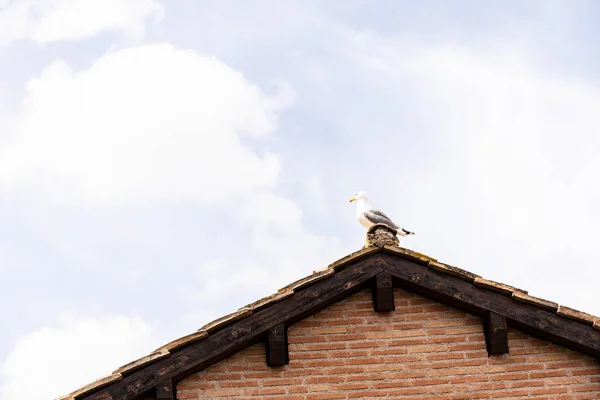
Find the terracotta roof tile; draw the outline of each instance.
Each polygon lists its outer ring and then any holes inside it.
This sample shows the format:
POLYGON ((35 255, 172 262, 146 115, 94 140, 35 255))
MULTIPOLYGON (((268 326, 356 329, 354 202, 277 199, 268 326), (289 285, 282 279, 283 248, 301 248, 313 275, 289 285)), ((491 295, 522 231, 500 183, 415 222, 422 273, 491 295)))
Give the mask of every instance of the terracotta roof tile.
POLYGON ((593 326, 594 328, 600 330, 600 318, 599 318, 594 321, 593 326))
POLYGON ((519 292, 527 294, 527 291, 508 285, 479 277, 476 277, 473 283, 478 286, 486 288, 497 292, 502 294, 511 295, 515 292, 519 292))
POLYGON ((113 371, 113 374, 120 374, 122 375, 131 372, 140 368, 155 361, 164 358, 170 354, 169 350, 163 349, 143 357, 139 359, 124 365, 113 371))
POLYGON ((281 291, 286 291, 291 288, 295 292, 315 282, 325 278, 335 273, 334 269, 325 268, 324 270, 319 271, 315 271, 313 274, 306 277, 298 280, 278 290, 281 291))
POLYGON ((519 292, 512 292, 512 298, 518 301, 524 302, 553 312, 557 311, 559 306, 557 303, 547 300, 531 296, 525 293, 519 292))
POLYGON ((470 272, 457 267, 452 266, 433 260, 428 262, 428 267, 432 269, 446 274, 451 275, 460 279, 468 282, 473 283, 476 278, 482 278, 478 275, 470 272))
POLYGON ((593 325, 597 317, 590 314, 573 309, 565 306, 559 305, 557 313, 559 315, 567 317, 577 321, 587 323, 585 324, 593 325))
POLYGON ((246 306, 241 308, 240 310, 247 309, 255 312, 273 303, 275 303, 288 297, 294 294, 294 290, 290 288, 286 288, 271 295, 249 304, 246 306))
POLYGON ((209 332, 200 330, 198 331, 184 336, 174 340, 162 346, 154 351, 157 352, 162 350, 166 350, 172 352, 177 350, 186 345, 203 339, 207 337, 209 332))
POLYGON ((100 388, 112 383, 118 381, 122 379, 122 374, 112 374, 107 376, 106 376, 99 379, 78 389, 70 394, 71 397, 76 397, 100 388))
POLYGON ((409 258, 413 260, 419 261, 423 263, 427 263, 431 261, 437 261, 436 259, 426 255, 405 248, 394 246, 385 245, 383 248, 387 251, 392 253, 401 255, 409 258))
POLYGON ((352 253, 330 264, 328 267, 330 269, 338 270, 346 265, 351 262, 359 259, 369 254, 374 253, 380 251, 380 248, 375 246, 370 246, 361 249, 361 250, 352 253))
POLYGON ((252 311, 248 309, 241 309, 237 311, 210 322, 199 329, 198 331, 205 331, 209 333, 209 334, 226 327, 238 320, 246 317, 252 314, 252 311))

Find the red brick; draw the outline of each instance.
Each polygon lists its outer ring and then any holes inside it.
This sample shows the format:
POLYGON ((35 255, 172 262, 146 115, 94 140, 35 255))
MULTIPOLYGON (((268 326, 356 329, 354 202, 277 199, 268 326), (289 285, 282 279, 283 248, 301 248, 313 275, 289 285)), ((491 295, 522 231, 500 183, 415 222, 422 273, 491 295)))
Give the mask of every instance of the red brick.
POLYGON ((306 399, 309 400, 319 400, 340 399, 345 399, 346 395, 342 393, 321 393, 317 394, 311 394, 307 395, 306 399))
POLYGON ((265 364, 265 343, 254 345, 178 383, 177 398, 186 400, 231 399, 264 400, 272 399, 309 400, 379 398, 455 400, 464 399, 520 399, 577 400, 600 399, 600 366, 597 360, 576 352, 511 329, 509 333, 509 355, 488 357, 480 318, 450 308, 410 293, 395 289, 396 311, 391 313, 377 313, 373 311, 371 292, 367 290, 343 300, 288 328, 290 365, 271 369, 265 364))
POLYGON ((240 389, 221 389, 223 390, 217 389, 219 390, 206 390, 205 392, 205 396, 208 397, 215 397, 234 396, 239 396, 243 394, 244 392, 240 389))

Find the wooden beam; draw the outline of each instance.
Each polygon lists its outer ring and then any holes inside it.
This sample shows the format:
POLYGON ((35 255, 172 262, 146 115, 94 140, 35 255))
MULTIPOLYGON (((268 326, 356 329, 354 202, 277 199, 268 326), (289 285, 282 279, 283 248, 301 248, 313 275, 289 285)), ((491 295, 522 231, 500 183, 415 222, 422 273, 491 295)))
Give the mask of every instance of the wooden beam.
POLYGON ((277 367, 289 364, 289 357, 287 335, 287 329, 283 323, 277 325, 269 330, 266 349, 267 365, 273 367, 277 367))
POLYGON ((215 363, 243 349, 264 339, 272 327, 284 323, 288 326, 307 317, 340 300, 367 287, 374 277, 384 269, 379 253, 350 263, 329 277, 304 288, 289 297, 210 335, 206 338, 179 351, 98 391, 76 399, 95 400, 138 400, 151 394, 158 383, 167 379, 178 381, 215 363))
POLYGON ((217 362, 253 344, 264 340, 272 328, 282 324, 289 326, 346 297, 367 287, 382 273, 390 274, 394 287, 401 287, 418 294, 487 319, 491 312, 505 317, 505 325, 600 359, 600 331, 582 323, 560 316, 555 313, 486 289, 394 254, 379 252, 346 264, 330 276, 300 289, 292 295, 226 327, 211 334, 203 340, 192 344, 131 374, 92 393, 76 396, 76 400, 138 400, 155 395, 161 382, 169 381, 176 382, 217 362))
POLYGON ((175 386, 171 379, 166 379, 159 382, 156 386, 156 400, 176 400, 175 386))
POLYGON ((494 355, 505 354, 509 352, 508 343, 508 331, 506 318, 494 312, 490 312, 487 317, 483 320, 486 343, 488 355, 494 355))
POLYGON ((384 270, 393 276, 394 285, 478 316, 485 317, 491 312, 505 316, 508 326, 522 331, 542 339, 548 340, 596 358, 600 358, 600 331, 584 324, 558 315, 550 311, 536 307, 532 305, 514 300, 507 296, 477 286, 441 272, 436 271, 402 258, 386 254, 381 255, 385 265, 384 270))
POLYGON ((390 312, 395 309, 394 302, 392 279, 390 274, 382 272, 375 277, 374 283, 372 291, 374 310, 377 312, 390 312))

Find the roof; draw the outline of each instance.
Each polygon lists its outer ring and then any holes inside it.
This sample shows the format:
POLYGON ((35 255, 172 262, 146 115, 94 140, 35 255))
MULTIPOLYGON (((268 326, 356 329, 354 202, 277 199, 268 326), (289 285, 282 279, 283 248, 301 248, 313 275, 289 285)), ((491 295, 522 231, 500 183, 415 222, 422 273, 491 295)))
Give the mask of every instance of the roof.
MULTIPOLYGON (((508 285, 485 279, 478 275, 440 262, 433 258, 401 247, 387 245, 382 247, 369 246, 351 254, 310 275, 282 288, 277 292, 207 324, 197 331, 166 344, 146 356, 120 367, 112 373, 60 398, 66 400, 95 400, 140 399, 150 395, 160 399, 174 399, 174 389, 177 382, 259 341, 274 340, 289 326, 342 299, 371 285, 374 289, 374 301, 376 293, 387 293, 384 286, 398 287, 487 319, 488 323, 497 323, 497 319, 509 326, 600 359, 600 318, 553 302, 528 295, 527 291, 508 285)), ((385 299, 379 299, 375 305, 375 311, 386 311, 385 299)))

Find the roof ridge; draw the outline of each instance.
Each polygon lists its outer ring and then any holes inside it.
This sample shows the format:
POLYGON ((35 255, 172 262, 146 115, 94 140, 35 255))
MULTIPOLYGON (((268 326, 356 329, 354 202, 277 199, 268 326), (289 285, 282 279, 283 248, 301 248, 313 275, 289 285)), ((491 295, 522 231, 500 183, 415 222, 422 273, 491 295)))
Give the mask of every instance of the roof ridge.
POLYGON ((551 301, 531 296, 524 290, 506 284, 485 279, 476 274, 438 261, 434 258, 415 251, 397 246, 386 245, 382 247, 374 246, 364 247, 333 262, 324 268, 316 270, 311 274, 287 285, 272 294, 247 305, 231 313, 207 323, 195 332, 173 340, 145 356, 124 365, 115 370, 112 374, 105 376, 74 391, 67 395, 58 398, 57 400, 74 400, 98 390, 121 379, 127 375, 169 356, 187 346, 202 340, 237 322, 250 316, 254 313, 295 294, 318 281, 328 278, 352 263, 364 257, 381 251, 402 257, 426 266, 427 268, 443 274, 449 275, 477 286, 512 298, 513 300, 525 303, 600 330, 600 317, 576 310, 551 301))

